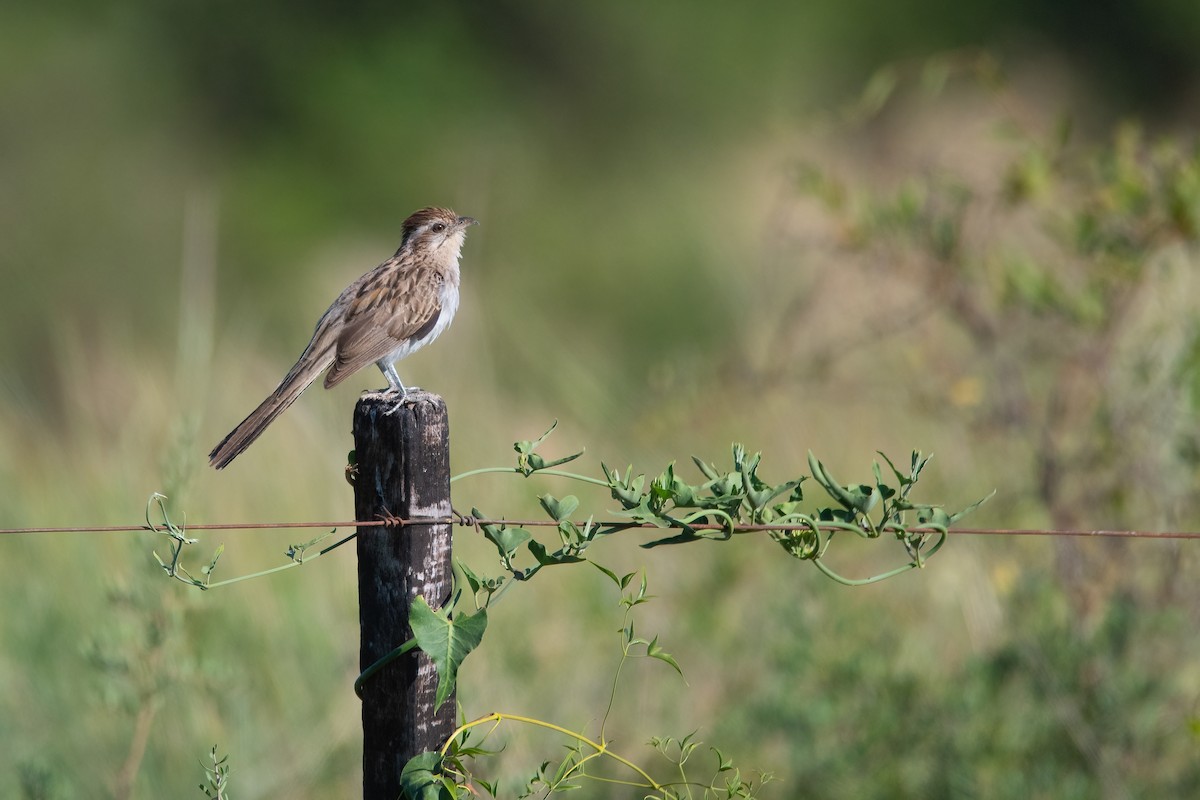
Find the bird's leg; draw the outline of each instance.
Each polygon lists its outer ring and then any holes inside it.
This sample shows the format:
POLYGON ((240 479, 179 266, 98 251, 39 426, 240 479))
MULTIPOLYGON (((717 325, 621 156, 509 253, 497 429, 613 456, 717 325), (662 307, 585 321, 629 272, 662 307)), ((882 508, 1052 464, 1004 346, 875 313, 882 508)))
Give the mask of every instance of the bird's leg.
POLYGON ((384 361, 380 361, 378 364, 388 382, 389 386, 381 391, 384 392, 399 392, 403 401, 407 396, 408 390, 400 379, 393 363, 384 361))
MULTIPOLYGON (((400 402, 390 408, 384 415, 389 415, 395 412, 408 398, 409 390, 400 379, 393 363, 381 360, 377 364, 383 373, 388 382, 389 386, 381 390, 379 394, 387 394, 399 392, 400 396, 400 402)), ((412 387, 415 389, 419 387, 412 387)))

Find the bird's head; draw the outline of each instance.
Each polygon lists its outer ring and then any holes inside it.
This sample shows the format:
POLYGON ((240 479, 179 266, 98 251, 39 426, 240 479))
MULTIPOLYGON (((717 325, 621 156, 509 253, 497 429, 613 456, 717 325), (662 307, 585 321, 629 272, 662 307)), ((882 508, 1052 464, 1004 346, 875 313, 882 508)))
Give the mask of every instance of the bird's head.
POLYGON ((458 216, 452 210, 436 207, 426 207, 412 214, 403 224, 403 235, 400 250, 415 250, 442 256, 450 256, 457 259, 464 240, 466 228, 478 221, 469 216, 458 216))

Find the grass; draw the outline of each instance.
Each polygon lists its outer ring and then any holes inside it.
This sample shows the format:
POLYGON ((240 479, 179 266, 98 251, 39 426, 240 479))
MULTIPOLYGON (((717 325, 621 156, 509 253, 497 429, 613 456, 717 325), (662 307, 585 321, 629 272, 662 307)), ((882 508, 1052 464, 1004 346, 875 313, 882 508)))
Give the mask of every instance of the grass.
MULTIPOLYGON (((442 393, 451 410, 453 472, 512 462, 511 444, 562 420, 547 454, 589 448, 581 469, 628 462, 653 475, 670 459, 723 458, 732 439, 765 451, 763 472, 776 479, 803 473, 806 450, 815 449, 843 481, 867 481, 873 452, 936 451, 925 487, 930 499, 967 504, 996 486, 1000 495, 975 518, 980 524, 1047 525, 1054 513, 1040 498, 1036 425, 993 426, 987 403, 1006 394, 998 372, 937 309, 913 324, 866 336, 855 312, 878 307, 885 288, 909 288, 909 249, 857 250, 846 220, 799 199, 784 164, 802 148, 776 138, 731 149, 726 140, 663 154, 663 142, 624 163, 618 154, 556 172, 519 136, 494 146, 463 131, 455 141, 478 166, 454 193, 463 210, 486 220, 465 246, 463 312, 441 341, 401 365, 404 378, 442 393), (511 159, 531 167, 523 184, 504 171, 511 159)), ((1185 795, 1196 786, 1197 677, 1191 550, 1164 543, 1079 544, 1083 557, 1047 541, 954 540, 928 570, 860 590, 839 588, 761 539, 645 552, 628 540, 601 544, 593 555, 618 572, 646 569, 654 595, 638 624, 680 660, 687 683, 654 661, 626 671, 609 733, 629 756, 650 736, 698 731, 745 767, 776 772, 768 797, 1012 796, 1185 795), (1074 563, 1096 568, 1095 595, 1074 595, 1062 571, 1074 563)), ((275 385, 334 292, 393 248, 384 229, 365 234, 344 220, 318 232, 311 221, 335 213, 323 198, 293 196, 322 165, 258 162, 261 172, 215 176, 216 223, 186 205, 161 152, 138 168, 139 139, 116 147, 154 201, 106 203, 102 183, 81 183, 71 208, 104 208, 92 233, 68 224, 60 259, 32 259, 1 304, 9 368, 0 380, 0 526, 137 523, 151 491, 168 493, 174 517, 193 523, 349 518, 353 503, 342 475, 355 393, 380 383, 369 373, 332 392, 311 390, 226 472, 208 470, 204 454, 275 385), (292 239, 265 236, 274 226, 303 229, 292 239)), ((128 797, 196 796, 210 747, 229 754, 236 798, 354 796, 359 786, 355 569, 350 548, 291 572, 201 595, 164 579, 150 553, 164 544, 145 533, 2 537, 0 548, 0 797, 121 796, 121 774, 132 775, 128 797)), ((588 568, 547 570, 495 608, 485 645, 465 663, 459 697, 469 717, 497 709, 586 729, 601 717, 618 655, 619 611, 604 578, 588 568)), ((535 512, 537 491, 562 492, 554 481, 487 477, 455 486, 456 505, 514 517, 535 512)), ((283 563, 284 549, 312 532, 205 534, 200 559, 223 541, 222 577, 283 563)), ((557 751, 557 744, 508 732, 496 769, 511 785, 557 751)), ((1080 518, 1102 527, 1153 493, 1141 490, 1124 505, 1079 504, 1080 518)), ((1034 397, 1051 381, 1028 364, 1042 349, 1004 353, 1034 397)), ((496 571, 489 549, 460 531, 456 548, 483 572, 496 571)), ((937 149, 939 116, 906 120, 906 137, 937 149)), ((969 151, 990 180, 1001 164, 990 138, 969 151)), ((878 556, 862 547, 840 564, 844 573, 871 573, 878 556)), ((1119 444, 1151 461, 1163 443, 1141 435, 1119 444)), ((1121 363, 1103 387, 1139 386, 1138 374, 1121 363)), ((822 163, 845 162, 850 142, 820 144, 822 163)), ((17 243, 53 240, 54 219, 17 243)), ((1081 414, 1063 423, 1086 439, 1092 418, 1081 414)), ((588 509, 610 510, 607 498, 580 492, 588 509)), ((1085 464, 1071 480, 1089 487, 1085 464)))

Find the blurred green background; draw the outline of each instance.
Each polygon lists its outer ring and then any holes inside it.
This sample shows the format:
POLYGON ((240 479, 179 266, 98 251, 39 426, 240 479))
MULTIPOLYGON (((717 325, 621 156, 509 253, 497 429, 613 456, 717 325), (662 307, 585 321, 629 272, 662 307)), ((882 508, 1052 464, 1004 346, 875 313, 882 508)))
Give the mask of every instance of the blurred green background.
MULTIPOLYGON (((1192 138, 1200 80, 1200 8, 1193 3, 786 3, 314 3, 131 0, 0 5, 0 527, 137 523, 148 494, 160 490, 187 523, 348 518, 353 507, 342 472, 356 392, 382 384, 369 370, 334 391, 311 390, 226 472, 208 470, 204 456, 283 376, 336 292, 395 250, 402 218, 431 203, 480 218, 464 249, 461 316, 439 342, 399 366, 404 379, 443 394, 451 410, 454 472, 512 462, 511 444, 561 420, 547 454, 588 447, 586 470, 601 460, 655 473, 670 459, 724 460, 733 439, 765 452, 763 472, 775 481, 801 474, 810 447, 845 481, 868 481, 873 452, 937 451, 920 499, 962 507, 997 487, 999 495, 970 522, 1010 527, 1200 528, 1197 504, 1197 178, 1192 138), (1043 145, 1067 116, 1074 126, 1067 148, 1043 145)), ((638 622, 683 664, 687 684, 657 662, 627 668, 609 732, 621 753, 654 766, 645 739, 696 731, 744 768, 775 773, 767 797, 1168 797, 1200 791, 1200 671, 1195 547, 1164 543, 954 538, 928 570, 860 590, 837 587, 766 540, 643 551, 632 538, 598 545, 592 556, 618 570, 647 569, 654 599, 638 622)), ((281 575, 202 594, 162 578, 145 533, 0 537, 0 797, 195 797, 209 747, 231 755, 236 798, 355 796, 360 783, 355 566, 350 548, 281 575)), ((484 647, 465 664, 459 696, 469 717, 498 709, 582 729, 599 722, 619 652, 616 595, 595 570, 550 569, 497 605, 484 647)), ((576 491, 551 482, 479 477, 455 486, 455 505, 510 517, 530 512, 538 491, 576 491)), ((224 541, 219 578, 276 565, 302 531, 205 536, 198 562, 224 541)), ((507 728, 493 773, 512 783, 561 751, 553 740, 507 728)), ((902 557, 880 546, 846 551, 837 566, 863 576, 902 557)), ((499 571, 488 551, 460 532, 459 551, 482 573, 499 571)), ((581 493, 597 514, 612 500, 581 493)), ((586 796, 624 796, 591 783, 586 796)))

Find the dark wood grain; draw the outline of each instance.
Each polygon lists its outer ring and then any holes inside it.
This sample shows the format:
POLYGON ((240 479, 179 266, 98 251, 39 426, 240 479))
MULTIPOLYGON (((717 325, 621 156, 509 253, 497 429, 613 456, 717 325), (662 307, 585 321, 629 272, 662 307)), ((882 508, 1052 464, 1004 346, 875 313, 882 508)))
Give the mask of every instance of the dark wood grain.
MULTIPOLYGON (((366 521, 388 514, 401 518, 450 516, 448 418, 445 404, 439 396, 414 389, 401 405, 397 394, 367 394, 358 401, 354 417, 354 436, 358 468, 355 484, 355 519, 366 521)), ((412 636, 407 621, 411 601, 420 594, 434 608, 440 607, 451 592, 451 525, 418 525, 360 528, 357 538, 361 637, 360 664, 364 670, 412 636)), ((413 755, 439 748, 454 729, 455 702, 452 697, 435 713, 436 671, 426 655, 415 650, 390 663, 364 683, 362 715, 364 738, 364 800, 393 800, 400 794, 400 770, 413 755)))

